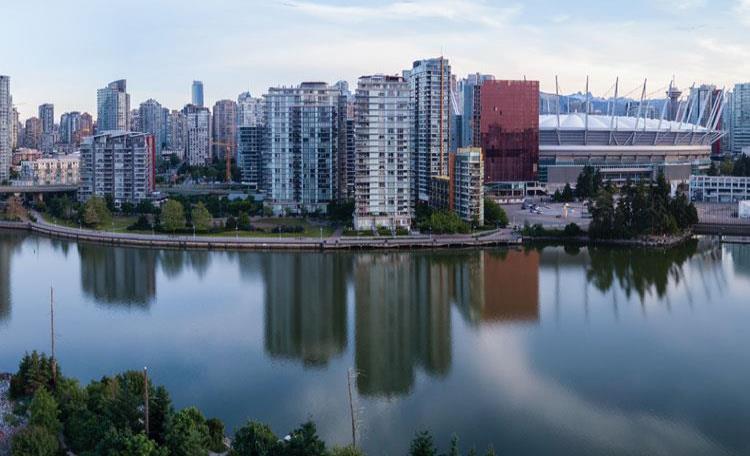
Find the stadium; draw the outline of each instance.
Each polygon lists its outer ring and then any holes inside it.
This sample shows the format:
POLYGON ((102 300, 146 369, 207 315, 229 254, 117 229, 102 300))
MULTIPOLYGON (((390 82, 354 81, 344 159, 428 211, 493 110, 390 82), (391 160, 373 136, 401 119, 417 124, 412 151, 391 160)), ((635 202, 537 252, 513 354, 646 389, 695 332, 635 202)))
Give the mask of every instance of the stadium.
POLYGON ((539 180, 551 188, 563 186, 567 183, 574 183, 584 166, 589 165, 599 169, 604 179, 623 184, 628 178, 632 181, 653 179, 659 171, 663 171, 668 180, 682 182, 687 181, 691 175, 709 167, 713 144, 723 136, 723 132, 703 126, 681 122, 647 118, 570 113, 566 114, 548 114, 540 116, 539 180))

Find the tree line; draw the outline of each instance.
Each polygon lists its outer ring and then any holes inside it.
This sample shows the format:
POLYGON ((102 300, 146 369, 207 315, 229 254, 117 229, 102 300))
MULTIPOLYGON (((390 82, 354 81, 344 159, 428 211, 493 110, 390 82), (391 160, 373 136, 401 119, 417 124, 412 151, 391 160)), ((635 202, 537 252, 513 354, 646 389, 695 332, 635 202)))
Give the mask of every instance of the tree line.
MULTIPOLYGON (((315 422, 307 421, 281 438, 267 424, 251 420, 236 430, 230 443, 225 436, 225 425, 218 418, 206 418, 195 406, 176 410, 165 387, 154 385, 142 372, 128 371, 111 377, 107 376, 83 386, 75 379, 64 376, 58 366, 53 372, 53 359, 35 351, 22 357, 17 373, 12 376, 9 394, 16 404, 12 418, 22 429, 12 437, 11 446, 12 456, 56 456, 71 452, 80 456, 206 456, 210 453, 224 453, 230 456, 354 456, 365 455, 362 450, 353 446, 331 447, 318 436, 315 422)), ((412 456, 437 456, 438 451, 430 432, 419 432, 411 443, 408 454, 412 456)), ((453 436, 447 455, 461 456, 457 438, 453 436)), ((484 455, 495 455, 491 447, 484 455)), ((473 448, 465 454, 478 455, 473 448)))

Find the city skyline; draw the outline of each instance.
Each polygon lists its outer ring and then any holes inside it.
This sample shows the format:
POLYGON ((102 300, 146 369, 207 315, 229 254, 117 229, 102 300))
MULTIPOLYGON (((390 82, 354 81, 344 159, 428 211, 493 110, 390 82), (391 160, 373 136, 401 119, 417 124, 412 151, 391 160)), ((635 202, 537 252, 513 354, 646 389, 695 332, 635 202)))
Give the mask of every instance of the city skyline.
POLYGON ((12 76, 12 92, 22 120, 35 115, 39 105, 52 102, 57 113, 72 111, 96 112, 96 90, 106 81, 126 79, 135 105, 152 97, 171 109, 179 109, 190 101, 192 80, 204 81, 206 106, 248 90, 257 97, 271 87, 319 80, 331 83, 343 78, 353 86, 359 76, 367 74, 398 74, 415 60, 443 55, 450 59, 454 74, 461 76, 474 72, 494 74, 500 79, 539 79, 543 91, 554 91, 554 75, 559 74, 563 93, 583 91, 585 74, 590 74, 592 92, 605 95, 617 75, 627 90, 637 87, 647 77, 651 82, 649 92, 667 84, 673 74, 680 88, 705 81, 729 87, 750 78, 750 47, 743 38, 750 27, 750 0, 631 1, 627 10, 584 0, 563 5, 544 0, 533 0, 525 3, 472 0, 385 1, 380 3, 291 0, 261 3, 229 1, 214 5, 196 3, 185 9, 180 2, 168 0, 146 8, 146 1, 136 0, 113 16, 105 4, 84 0, 46 6, 49 14, 40 16, 34 6, 13 0, 3 7, 7 15, 6 39, 23 45, 9 46, 0 73, 12 76), (88 36, 71 49, 69 40, 48 39, 72 30, 83 30, 88 36), (43 34, 28 33, 29 24, 34 23, 43 34))

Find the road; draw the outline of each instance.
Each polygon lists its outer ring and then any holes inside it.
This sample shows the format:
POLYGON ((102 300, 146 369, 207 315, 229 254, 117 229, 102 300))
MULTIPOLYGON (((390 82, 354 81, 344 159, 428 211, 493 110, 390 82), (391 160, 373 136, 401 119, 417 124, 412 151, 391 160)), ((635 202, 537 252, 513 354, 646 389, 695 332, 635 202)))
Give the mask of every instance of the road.
POLYGON ((1 223, 0 227, 9 228, 13 227, 30 229, 35 232, 51 236, 103 243, 153 247, 213 249, 385 249, 471 247, 516 244, 520 242, 520 238, 509 229, 503 229, 480 233, 460 235, 421 235, 399 236, 386 238, 380 237, 348 237, 337 235, 330 237, 294 238, 282 237, 238 237, 226 236, 218 237, 183 235, 122 233, 116 233, 60 226, 45 221, 39 214, 35 214, 37 223, 1 223))

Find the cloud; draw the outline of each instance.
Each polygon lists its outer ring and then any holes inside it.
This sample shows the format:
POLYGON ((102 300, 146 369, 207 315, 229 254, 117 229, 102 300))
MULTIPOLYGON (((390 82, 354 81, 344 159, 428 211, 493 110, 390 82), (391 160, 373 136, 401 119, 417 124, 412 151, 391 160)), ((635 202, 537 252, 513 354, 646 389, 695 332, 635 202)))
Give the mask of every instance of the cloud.
POLYGON ((734 9, 735 12, 738 16, 740 21, 745 25, 750 26, 750 0, 738 0, 737 4, 734 9))
POLYGON ((706 6, 707 4, 707 0, 657 0, 657 3, 662 7, 670 10, 677 11, 686 11, 706 6))
POLYGON ((481 0, 410 0, 394 1, 383 6, 364 6, 323 4, 307 0, 284 0, 282 4, 303 13, 327 20, 350 22, 354 21, 359 22, 382 20, 388 20, 411 21, 423 19, 436 19, 469 24, 478 24, 491 27, 500 27, 520 12, 521 6, 498 7, 481 0))

